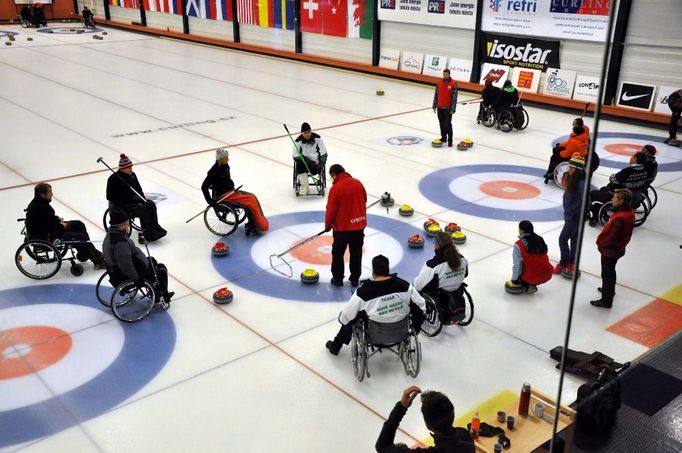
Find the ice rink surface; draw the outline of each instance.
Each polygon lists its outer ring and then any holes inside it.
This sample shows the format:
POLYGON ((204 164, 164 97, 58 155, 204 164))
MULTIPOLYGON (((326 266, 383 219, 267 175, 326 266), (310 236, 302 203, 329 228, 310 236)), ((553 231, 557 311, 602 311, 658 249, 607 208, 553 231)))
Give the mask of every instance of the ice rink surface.
MULTIPOLYGON (((561 188, 541 182, 553 141, 567 134, 574 115, 529 107, 530 125, 526 130, 506 133, 476 124, 477 104, 460 105, 454 118, 455 139, 471 138, 476 145, 468 151, 430 147, 439 125, 430 107, 434 87, 113 30, 99 42, 89 34, 45 33, 3 25, 0 34, 18 33, 13 45, 0 48, 2 139, 0 146, 0 201, 4 213, 0 243, 5 255, 0 270, 0 451, 96 451, 371 452, 382 424, 405 387, 413 384, 447 393, 460 416, 506 391, 517 393, 525 380, 549 395, 557 395, 559 374, 547 351, 563 343, 572 281, 556 276, 532 295, 512 296, 502 287, 511 275, 511 257, 519 220, 529 217, 548 244, 553 264, 559 257, 557 239, 562 226, 561 188), (468 283, 475 305, 475 319, 469 327, 447 326, 437 338, 421 337, 422 365, 418 378, 407 377, 397 356, 382 354, 370 358, 371 378, 356 382, 347 347, 335 358, 323 346, 338 330, 337 314, 352 292, 349 284, 337 289, 329 286, 330 236, 323 236, 291 260, 295 278, 287 279, 271 270, 267 259, 322 229, 326 197, 296 197, 292 188, 291 144, 281 124, 296 132, 305 120, 324 138, 331 163, 340 163, 365 185, 371 202, 388 190, 397 203, 388 211, 377 204, 368 211, 362 278, 370 278, 370 258, 380 252, 390 257, 393 270, 409 281, 432 252, 430 239, 423 250, 408 249, 407 240, 428 218, 460 224, 468 241, 458 248, 470 263, 468 283), (94 286, 100 274, 88 262, 84 276, 71 277, 66 263, 56 276, 44 281, 29 280, 18 271, 11 258, 22 240, 20 219, 38 181, 51 182, 54 192, 53 208, 65 219, 83 219, 94 241, 102 241, 107 169, 95 161, 100 157, 114 167, 121 152, 130 156, 145 192, 157 201, 160 222, 170 233, 149 250, 168 267, 175 296, 168 312, 156 310, 140 323, 124 325, 95 300, 94 286), (189 223, 185 221, 206 207, 199 188, 219 146, 229 146, 234 183, 257 195, 272 228, 268 233, 246 238, 243 227, 225 239, 232 251, 225 258, 212 258, 210 249, 218 239, 205 228, 200 217, 189 223), (36 326, 53 333, 13 342, 7 335, 36 326), (297 275, 308 266, 319 270, 320 283, 303 287, 297 275), (235 293, 231 305, 215 306, 211 295, 223 286, 235 293), (397 207, 406 202, 416 210, 413 217, 399 217, 397 207), (59 356, 56 344, 68 340, 70 348, 59 356), (491 181, 498 193, 481 189, 491 181)), ((635 231, 625 257, 619 261, 617 295, 611 311, 591 307, 588 300, 598 298, 600 259, 594 243, 600 228, 586 228, 570 347, 589 352, 599 350, 621 362, 635 359, 682 324, 679 302, 682 210, 682 150, 664 145, 665 131, 602 120, 598 150, 603 162, 592 183, 601 187, 638 147, 651 142, 659 149, 658 204, 646 223, 635 231), (664 318, 641 314, 653 303, 666 305, 664 318)), ((416 403, 403 421, 396 440, 412 445, 429 437, 416 403)), ((572 402, 581 380, 567 374, 562 400, 572 402)), ((460 102, 476 96, 461 93, 460 102)))

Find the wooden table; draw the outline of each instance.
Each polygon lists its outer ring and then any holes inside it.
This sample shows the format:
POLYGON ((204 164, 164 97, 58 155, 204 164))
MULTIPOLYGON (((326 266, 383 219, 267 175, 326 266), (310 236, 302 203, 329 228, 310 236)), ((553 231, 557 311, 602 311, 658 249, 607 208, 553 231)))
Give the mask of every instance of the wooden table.
MULTIPOLYGON (((482 420, 490 425, 503 428, 506 436, 511 440, 511 448, 503 450, 503 452, 516 453, 525 453, 547 451, 540 447, 552 437, 552 420, 556 404, 553 399, 532 387, 531 393, 529 414, 527 418, 518 415, 518 409, 519 399, 505 408, 499 408, 515 418, 515 425, 513 430, 507 429, 506 422, 501 423, 495 418, 491 420, 482 420), (545 405, 544 415, 542 419, 533 416, 533 408, 538 401, 545 405)), ((566 444, 565 452, 571 451, 575 417, 575 411, 567 406, 560 405, 559 420, 557 432, 567 429, 565 439, 566 444)), ((498 437, 480 437, 476 441, 476 451, 482 453, 493 453, 498 437)))

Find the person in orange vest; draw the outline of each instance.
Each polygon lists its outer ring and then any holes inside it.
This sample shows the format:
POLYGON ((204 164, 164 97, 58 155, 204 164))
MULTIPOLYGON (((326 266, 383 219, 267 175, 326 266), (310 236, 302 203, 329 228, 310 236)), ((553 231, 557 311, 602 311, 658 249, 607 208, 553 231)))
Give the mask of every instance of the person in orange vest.
POLYGON ((596 243, 601 256, 601 272, 602 286, 597 289, 602 294, 600 299, 589 301, 592 306, 611 309, 615 293, 616 277, 616 263, 625 253, 625 249, 631 238, 634 227, 635 219, 634 211, 631 206, 632 192, 628 189, 618 189, 613 194, 612 203, 614 208, 613 213, 602 231, 597 238, 596 243))
POLYGON ((537 286, 546 282, 552 277, 553 268, 549 261, 548 254, 548 248, 543 238, 535 233, 533 225, 530 221, 524 220, 519 223, 519 239, 515 244, 513 250, 513 271, 511 280, 505 284, 506 290, 511 293, 519 293, 523 292, 531 294, 537 291, 537 286))
POLYGON ((450 78, 450 70, 446 68, 443 72, 443 78, 437 82, 432 105, 434 113, 437 113, 440 127, 440 143, 444 143, 447 141, 448 147, 452 147, 453 139, 452 116, 456 110, 458 91, 456 82, 450 78))
MULTIPOLYGON (((584 124, 582 118, 576 118, 572 124, 572 131, 567 140, 563 142, 558 143, 554 146, 547 170, 544 179, 546 185, 554 176, 554 171, 557 165, 562 162, 569 161, 576 152, 586 160, 589 151, 590 137, 590 131, 588 126, 584 124)), ((591 165, 590 169, 593 173, 599 165, 598 158, 595 153, 591 165)))

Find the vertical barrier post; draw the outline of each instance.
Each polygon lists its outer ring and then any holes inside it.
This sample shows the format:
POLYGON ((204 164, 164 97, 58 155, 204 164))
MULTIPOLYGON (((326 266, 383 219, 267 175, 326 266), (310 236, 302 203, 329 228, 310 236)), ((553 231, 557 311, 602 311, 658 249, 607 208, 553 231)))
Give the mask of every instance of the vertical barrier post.
POLYGON ((190 34, 189 26, 189 22, 187 12, 187 0, 182 0, 182 17, 183 33, 186 34, 190 34))
POLYGON ((295 35, 295 53, 302 53, 302 34, 300 24, 301 4, 301 0, 294 0, 294 13, 295 29, 294 28, 295 35))
POLYGON ((481 48, 482 26, 482 16, 484 5, 483 0, 477 0, 477 5, 475 22, 474 39, 472 62, 472 69, 470 79, 470 83, 479 83, 481 75, 480 72, 480 56, 483 51, 481 48))
POLYGON ((107 21, 111 20, 111 18, 109 6, 109 0, 102 0, 103 7, 105 18, 107 21))
POLYGON ((373 21, 372 49, 372 66, 378 66, 380 61, 381 37, 381 24, 378 17, 379 7, 379 0, 371 0, 374 8, 373 21))
MULTIPOLYGON (((615 24, 613 39, 606 80, 603 103, 607 105, 613 105, 616 96, 619 79, 626 36, 631 7, 631 0, 621 0, 618 4, 617 18, 615 24)), ((612 2, 612 7, 616 7, 616 2, 612 2)))
POLYGON ((233 42, 238 43, 240 42, 240 30, 238 18, 237 0, 231 0, 231 7, 233 19, 233 42))
POLYGON ((139 0, 140 19, 141 25, 146 27, 147 26, 146 13, 144 6, 144 2, 141 0, 139 0))

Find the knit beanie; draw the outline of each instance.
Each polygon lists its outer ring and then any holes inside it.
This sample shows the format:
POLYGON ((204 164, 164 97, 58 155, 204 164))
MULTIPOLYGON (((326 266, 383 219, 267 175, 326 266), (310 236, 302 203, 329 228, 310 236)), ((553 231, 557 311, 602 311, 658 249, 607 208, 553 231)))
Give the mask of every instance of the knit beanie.
POLYGON ((301 126, 301 132, 311 131, 312 130, 310 124, 306 122, 303 122, 301 126))
POLYGON ((642 150, 645 154, 647 158, 651 159, 652 158, 656 155, 657 151, 655 147, 650 144, 646 144, 642 149, 642 150))
POLYGON ((569 162, 569 166, 570 166, 577 169, 581 169, 581 170, 585 168, 585 159, 580 154, 576 152, 572 156, 569 162))
POLYGON ((113 226, 119 225, 124 223, 129 220, 128 216, 125 211, 119 208, 112 208, 110 211, 110 217, 109 224, 113 226))
POLYGON ((122 153, 120 156, 119 165, 119 169, 128 168, 128 167, 132 167, 132 162, 126 155, 122 153))
POLYGON ((229 157, 229 152, 227 148, 220 148, 216 149, 216 161, 220 160, 226 157, 229 157))

